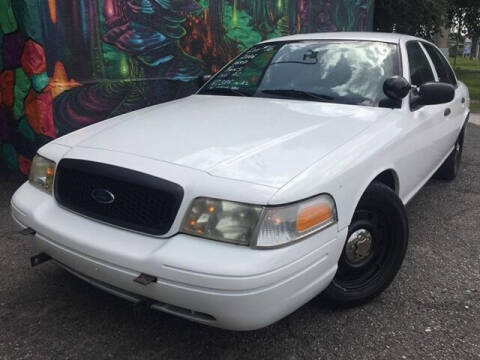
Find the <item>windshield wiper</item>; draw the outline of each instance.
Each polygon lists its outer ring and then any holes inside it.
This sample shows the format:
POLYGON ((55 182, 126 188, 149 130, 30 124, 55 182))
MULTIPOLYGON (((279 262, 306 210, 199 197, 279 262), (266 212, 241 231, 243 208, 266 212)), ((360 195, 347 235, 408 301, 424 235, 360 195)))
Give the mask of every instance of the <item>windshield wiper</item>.
POLYGON ((326 101, 330 102, 336 100, 331 96, 325 95, 312 92, 299 90, 289 89, 268 89, 260 91, 265 94, 277 95, 294 98, 298 99, 309 100, 326 101))
POLYGON ((251 95, 243 91, 237 89, 227 88, 208 88, 202 90, 201 93, 208 94, 230 95, 241 96, 251 96, 251 95))

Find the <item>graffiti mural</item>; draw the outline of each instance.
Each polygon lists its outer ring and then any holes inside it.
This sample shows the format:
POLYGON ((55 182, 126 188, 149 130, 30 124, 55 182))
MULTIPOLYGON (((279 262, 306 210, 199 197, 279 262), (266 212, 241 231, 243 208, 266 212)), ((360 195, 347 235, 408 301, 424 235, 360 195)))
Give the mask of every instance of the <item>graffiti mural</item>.
POLYGON ((328 31, 366 30, 371 29, 373 0, 136 0, 0 0, 0 160, 10 168, 28 174, 31 161, 38 148, 52 139, 80 128, 117 115, 191 94, 196 90, 199 77, 217 71, 241 51, 264 39, 297 33, 328 31))

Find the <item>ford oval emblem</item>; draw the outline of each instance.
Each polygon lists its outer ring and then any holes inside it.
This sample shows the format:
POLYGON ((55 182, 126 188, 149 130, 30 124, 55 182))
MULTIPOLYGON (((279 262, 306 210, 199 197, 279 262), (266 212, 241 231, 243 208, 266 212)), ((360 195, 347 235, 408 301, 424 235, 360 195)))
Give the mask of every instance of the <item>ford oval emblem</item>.
POLYGON ((91 193, 91 197, 97 202, 103 204, 111 204, 115 201, 115 197, 113 193, 108 190, 104 189, 94 189, 91 193))

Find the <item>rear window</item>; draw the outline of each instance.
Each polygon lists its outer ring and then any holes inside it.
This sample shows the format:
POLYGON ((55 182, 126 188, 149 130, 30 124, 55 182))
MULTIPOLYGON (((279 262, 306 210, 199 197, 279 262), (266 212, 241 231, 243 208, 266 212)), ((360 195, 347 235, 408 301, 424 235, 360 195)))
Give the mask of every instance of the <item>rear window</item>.
POLYGON ((456 79, 452 69, 445 58, 440 52, 440 51, 430 44, 424 42, 423 44, 433 63, 437 72, 440 82, 450 83, 448 84, 456 85, 456 79))

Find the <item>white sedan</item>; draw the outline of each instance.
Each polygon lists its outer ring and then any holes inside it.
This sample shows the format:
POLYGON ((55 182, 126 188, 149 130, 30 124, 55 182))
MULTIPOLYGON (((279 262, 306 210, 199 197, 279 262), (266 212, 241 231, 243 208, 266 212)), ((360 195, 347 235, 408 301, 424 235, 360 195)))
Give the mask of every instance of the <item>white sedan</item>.
POLYGON ((322 292, 338 305, 353 306, 377 297, 392 281, 402 264, 408 241, 408 222, 405 205, 433 175, 446 180, 454 180, 459 168, 470 101, 467 87, 457 79, 448 62, 435 45, 417 38, 395 34, 365 33, 329 33, 291 36, 262 42, 240 55, 206 83, 197 94, 187 98, 139 110, 82 129, 42 146, 33 162, 29 180, 14 194, 11 205, 13 217, 25 234, 34 234, 39 253, 31 258, 32 266, 51 260, 77 276, 105 290, 139 304, 213 326, 239 330, 259 329, 284 317, 322 292))

